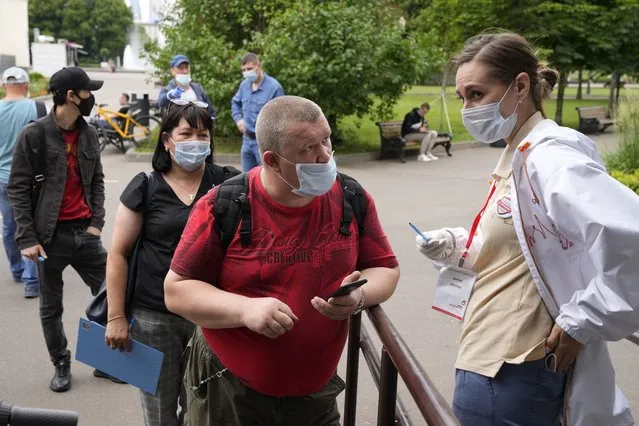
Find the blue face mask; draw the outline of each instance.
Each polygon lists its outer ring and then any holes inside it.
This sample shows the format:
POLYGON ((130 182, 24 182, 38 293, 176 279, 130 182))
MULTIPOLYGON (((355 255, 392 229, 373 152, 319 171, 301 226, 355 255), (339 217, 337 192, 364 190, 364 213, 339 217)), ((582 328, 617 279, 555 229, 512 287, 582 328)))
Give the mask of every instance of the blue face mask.
POLYGON ((172 138, 170 138, 172 143, 176 146, 175 155, 171 154, 178 165, 187 171, 193 171, 200 167, 211 153, 210 142, 208 141, 185 141, 176 143, 172 138))
POLYGON ((336 179, 337 171, 337 167, 332 153, 330 160, 326 163, 293 163, 277 153, 276 155, 291 164, 295 164, 300 187, 296 188, 289 183, 279 174, 280 178, 292 188, 292 192, 297 195, 303 197, 312 197, 324 195, 331 189, 336 179))

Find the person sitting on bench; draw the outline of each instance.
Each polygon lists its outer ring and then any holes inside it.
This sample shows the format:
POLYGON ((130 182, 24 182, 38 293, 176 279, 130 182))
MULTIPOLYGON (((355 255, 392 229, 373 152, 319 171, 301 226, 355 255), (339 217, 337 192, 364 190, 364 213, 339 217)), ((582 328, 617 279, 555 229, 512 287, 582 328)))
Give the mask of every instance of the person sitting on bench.
POLYGON ((438 132, 430 129, 425 116, 430 111, 430 105, 427 103, 422 103, 419 108, 413 108, 410 112, 405 115, 402 125, 401 134, 406 141, 421 141, 419 153, 417 161, 426 162, 439 159, 431 152, 438 136, 438 132))

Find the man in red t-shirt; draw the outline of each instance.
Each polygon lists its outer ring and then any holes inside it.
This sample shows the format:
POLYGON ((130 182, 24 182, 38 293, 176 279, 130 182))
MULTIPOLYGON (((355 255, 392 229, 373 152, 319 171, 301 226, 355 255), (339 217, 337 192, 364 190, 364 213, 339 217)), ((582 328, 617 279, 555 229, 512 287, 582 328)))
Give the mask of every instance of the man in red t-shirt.
MULTIPOLYGON (((100 236, 104 221, 104 177, 97 134, 94 128, 88 125, 83 116, 89 116, 95 101, 92 91, 102 88, 103 81, 91 80, 83 69, 75 67, 66 67, 53 74, 48 84, 53 97, 54 106, 49 115, 26 127, 21 131, 16 145, 8 188, 8 193, 15 215, 17 227, 16 242, 23 256, 38 263, 40 286, 40 317, 50 358, 55 367, 55 373, 50 383, 50 389, 56 392, 66 392, 71 386, 70 362, 71 358, 62 322, 63 304, 63 270, 72 265, 95 296, 105 278, 107 252, 102 245, 100 236), (34 198, 34 182, 42 186, 34 198)), ((103 373, 96 371, 97 376, 106 377, 103 373)))
POLYGON ((165 282, 165 300, 169 309, 201 326, 193 339, 186 375, 190 424, 259 425, 266 419, 277 419, 281 425, 338 425, 340 419, 335 398, 345 386, 335 372, 345 343, 350 316, 369 306, 384 302, 393 294, 399 278, 398 263, 380 224, 372 197, 365 193, 368 206, 361 236, 354 220, 350 225, 350 236, 340 233, 344 197, 342 187, 336 180, 336 170, 330 138, 331 130, 320 108, 308 99, 285 95, 267 103, 258 116, 256 130, 264 166, 253 169, 248 176, 248 200, 251 211, 251 239, 249 247, 243 247, 237 234, 224 252, 213 214, 216 189, 201 199, 194 208, 175 254, 165 282), (369 282, 346 296, 325 299, 339 287, 365 277, 369 282))

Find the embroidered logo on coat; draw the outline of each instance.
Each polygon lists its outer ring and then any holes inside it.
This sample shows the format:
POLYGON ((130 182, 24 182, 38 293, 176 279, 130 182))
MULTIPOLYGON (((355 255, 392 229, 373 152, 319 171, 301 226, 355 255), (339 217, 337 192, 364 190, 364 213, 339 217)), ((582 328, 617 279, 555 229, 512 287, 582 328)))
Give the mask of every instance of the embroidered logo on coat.
POLYGON ((505 195, 498 199, 496 203, 496 212, 497 216, 503 219, 508 219, 512 217, 511 199, 509 195, 505 195))

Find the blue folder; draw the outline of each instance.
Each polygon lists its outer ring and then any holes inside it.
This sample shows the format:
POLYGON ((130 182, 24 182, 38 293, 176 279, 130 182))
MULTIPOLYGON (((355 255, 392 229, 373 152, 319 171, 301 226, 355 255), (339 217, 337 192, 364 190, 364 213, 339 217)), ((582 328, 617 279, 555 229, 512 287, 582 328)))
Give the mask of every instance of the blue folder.
POLYGON ((142 390, 151 394, 156 394, 164 353, 134 340, 132 340, 131 352, 121 352, 117 350, 112 350, 105 342, 105 327, 101 325, 80 317, 76 353, 76 360, 102 371, 142 390))

